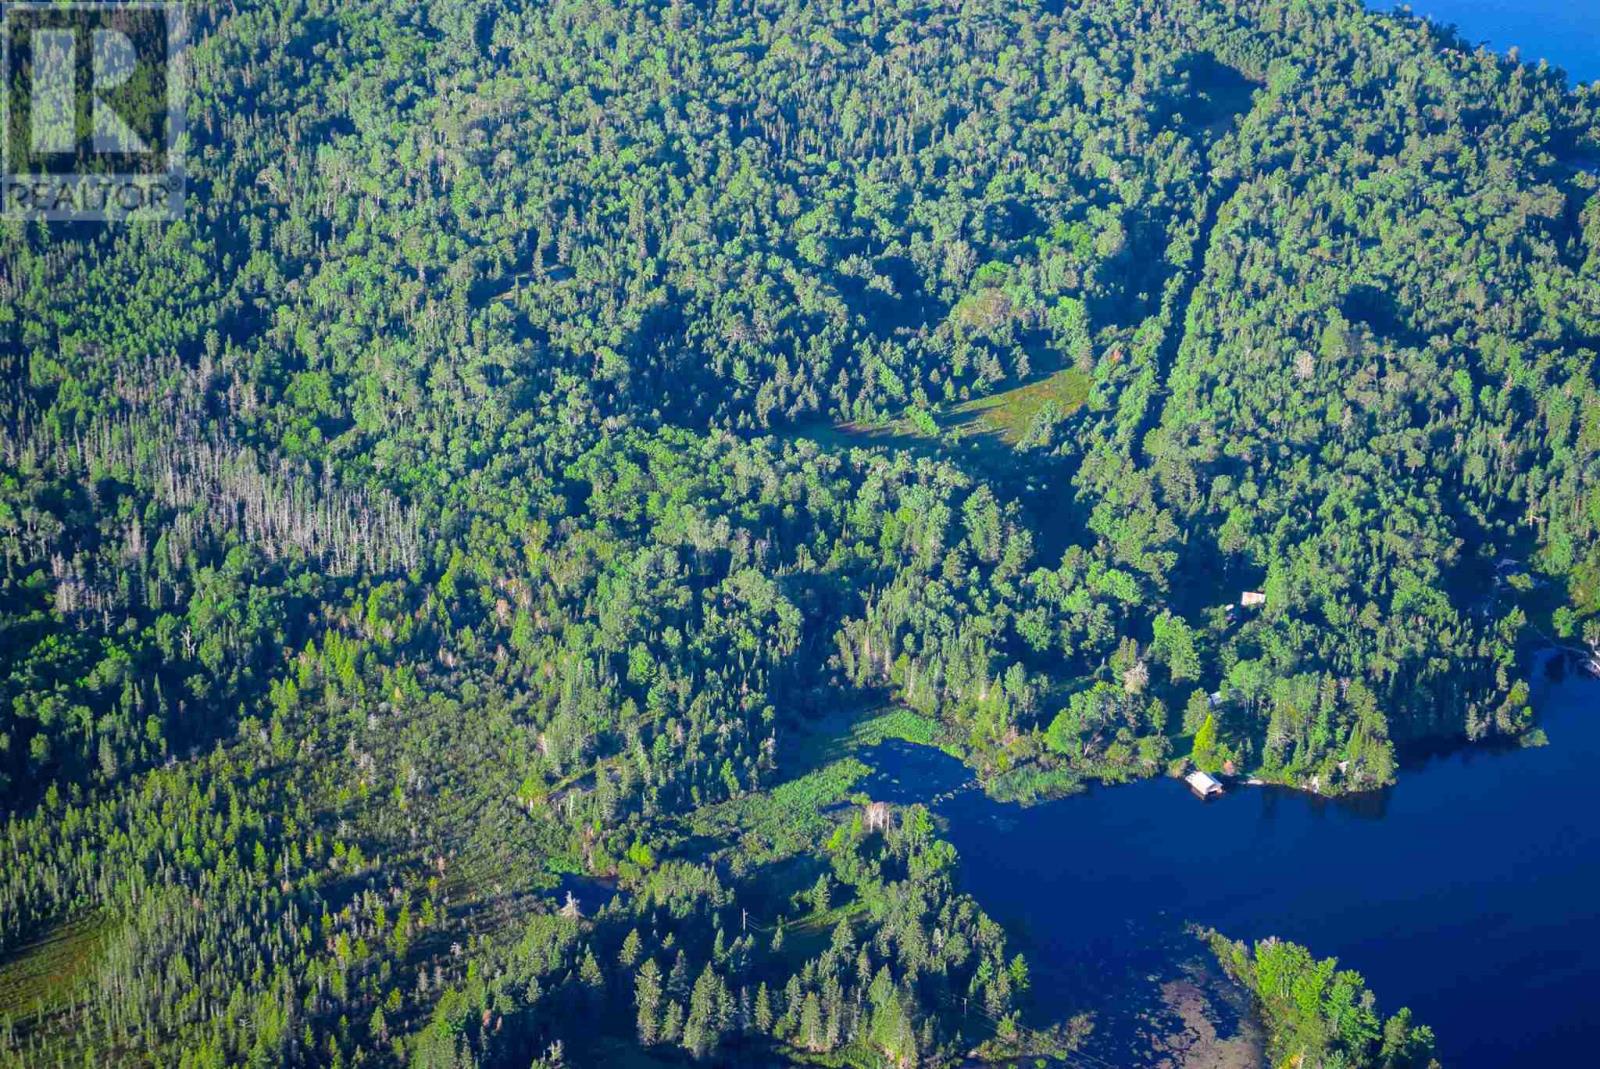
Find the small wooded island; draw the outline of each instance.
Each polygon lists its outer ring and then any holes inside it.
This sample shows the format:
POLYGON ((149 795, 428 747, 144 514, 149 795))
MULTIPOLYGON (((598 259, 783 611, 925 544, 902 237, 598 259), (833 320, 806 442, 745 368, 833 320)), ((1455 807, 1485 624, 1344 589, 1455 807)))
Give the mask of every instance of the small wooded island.
MULTIPOLYGON (((944 810, 979 798, 1020 820, 1050 799, 1165 791, 1216 825, 1289 792, 1223 790, 1252 779, 1296 789, 1294 805, 1383 806, 1421 754, 1518 752, 1543 738, 1532 653, 1549 645, 1600 658, 1600 90, 1357 0, 252 0, 228 5, 7 5, 0 196, 0 1067, 1064 1064, 1181 1060, 1165 1040, 1199 1026, 1192 989, 1233 992, 1205 1028, 1259 1027, 1244 1046, 1275 1065, 1425 1067, 1441 1039, 1325 956, 1361 947, 1359 930, 1242 931, 1141 898, 1139 916, 1087 911, 1069 943, 996 906, 1004 891, 966 863, 968 834, 944 810), (1097 1047, 1121 1035, 1094 964, 1127 949, 1142 919, 1204 924, 1220 954, 1164 1002, 1123 1004, 1157 1023, 1162 1044, 1097 1047), (160 179, 160 216, 62 219, 34 194, 160 179), (961 782, 888 800, 873 756, 887 739, 960 762, 961 782)), ((1424 934, 1439 908, 1418 895, 1384 915, 1424 934)), ((1507 939, 1494 917, 1465 917, 1458 939, 1507 939)), ((1073 856, 1072 868, 1112 881, 1120 862, 1073 856)), ((991 874, 1026 887, 1042 861, 991 874)), ((1555 865, 1553 901, 1583 875, 1555 865)))

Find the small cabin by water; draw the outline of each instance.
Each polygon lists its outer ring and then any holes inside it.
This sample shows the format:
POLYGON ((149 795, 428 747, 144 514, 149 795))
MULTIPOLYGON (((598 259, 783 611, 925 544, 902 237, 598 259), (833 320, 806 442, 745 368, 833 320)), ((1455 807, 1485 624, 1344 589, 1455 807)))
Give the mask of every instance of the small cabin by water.
POLYGON ((1186 775, 1186 782, 1198 797, 1204 799, 1219 796, 1225 792, 1222 784, 1205 771, 1196 770, 1186 775))

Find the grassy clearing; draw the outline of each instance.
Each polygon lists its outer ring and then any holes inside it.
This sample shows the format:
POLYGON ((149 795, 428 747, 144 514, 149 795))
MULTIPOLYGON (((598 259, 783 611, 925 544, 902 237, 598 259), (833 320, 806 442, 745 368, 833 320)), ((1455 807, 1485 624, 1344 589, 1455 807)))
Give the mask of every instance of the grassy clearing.
POLYGON ((877 745, 889 739, 897 739, 920 745, 936 746, 939 726, 934 720, 908 709, 898 708, 883 711, 876 715, 853 725, 845 743, 852 751, 877 745))
POLYGON ((1087 374, 1073 367, 1055 372, 1035 382, 968 400, 935 417, 927 412, 906 414, 874 424, 853 422, 808 425, 799 435, 826 448, 844 449, 867 446, 924 452, 935 450, 942 440, 994 437, 1013 447, 1024 438, 1036 417, 1048 403, 1054 403, 1063 418, 1074 414, 1086 403, 1093 383, 1087 374))
POLYGON ((698 811, 690 822, 693 834, 737 844, 739 854, 749 863, 764 865, 816 848, 829 834, 833 823, 823 810, 847 800, 851 789, 869 770, 854 757, 832 762, 773 788, 698 811))
POLYGON ((907 709, 891 707, 869 712, 854 710, 834 713, 814 723, 791 746, 787 760, 796 771, 811 771, 833 761, 842 760, 889 739, 900 739, 922 745, 937 745, 939 727, 935 721, 907 709))
POLYGON ((784 763, 792 777, 772 788, 697 811, 689 829, 695 835, 738 844, 739 852, 752 864, 770 863, 814 848, 830 834, 834 821, 826 811, 849 800, 853 788, 869 771, 856 754, 891 737, 925 745, 936 745, 937 724, 907 709, 885 709, 877 711, 841 710, 813 723, 785 747, 784 763))
POLYGON ((939 723, 902 707, 887 706, 882 709, 841 709, 807 725, 786 747, 787 764, 794 775, 801 775, 854 755, 888 739, 901 739, 924 746, 938 746, 939 723))
POLYGON ((1091 385, 1089 376, 1075 367, 1059 371, 1040 381, 965 402, 954 410, 957 418, 958 434, 993 433, 1013 446, 1022 440, 1040 411, 1050 402, 1054 402, 1063 417, 1074 413, 1086 403, 1091 385))
POLYGON ((19 949, 0 963, 0 1012, 20 1019, 41 1013, 46 1016, 66 1005, 79 987, 91 976, 110 931, 110 920, 102 915, 94 915, 59 925, 41 939, 19 949))

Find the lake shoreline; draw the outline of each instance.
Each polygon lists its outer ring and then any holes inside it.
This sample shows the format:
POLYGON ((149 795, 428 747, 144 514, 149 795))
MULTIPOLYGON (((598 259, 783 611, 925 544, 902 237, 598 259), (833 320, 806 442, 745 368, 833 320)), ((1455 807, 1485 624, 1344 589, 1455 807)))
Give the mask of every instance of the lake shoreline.
POLYGON ((979 790, 944 790, 972 780, 969 770, 938 750, 888 740, 861 755, 874 772, 859 787, 875 799, 908 804, 940 796, 932 807, 959 856, 962 885, 1015 934, 1035 971, 1037 1004, 1048 1013, 1094 1011, 1101 1020, 1090 1052, 1118 1065, 1157 1064, 1152 1045, 1136 1056, 1129 1045, 1154 1040, 1160 986, 1179 979, 1198 956, 1184 926, 1200 924, 1246 942, 1277 935, 1362 972, 1389 1013, 1405 1005, 1439 1034, 1441 1061, 1466 1068, 1504 1065, 1516 1049, 1553 1062, 1600 1041, 1600 1024, 1583 1008, 1600 972, 1600 916, 1592 908, 1592 888, 1600 882, 1600 833, 1585 817, 1591 770, 1600 756, 1600 683, 1570 671, 1548 680, 1549 657, 1532 660, 1548 747, 1461 747, 1410 766, 1393 789, 1356 796, 1324 796, 1286 788, 1235 792, 1201 805, 1181 782, 1160 777, 1032 806, 998 803, 979 790))
POLYGON ((1368 0, 1366 7, 1375 13, 1417 18, 1454 33, 1455 43, 1469 50, 1484 46, 1502 57, 1536 67, 1542 61, 1565 74, 1569 92, 1600 81, 1600 19, 1600 8, 1587 11, 1561 0, 1528 0, 1518 3, 1507 0, 1417 0, 1408 4, 1387 0, 1368 0))

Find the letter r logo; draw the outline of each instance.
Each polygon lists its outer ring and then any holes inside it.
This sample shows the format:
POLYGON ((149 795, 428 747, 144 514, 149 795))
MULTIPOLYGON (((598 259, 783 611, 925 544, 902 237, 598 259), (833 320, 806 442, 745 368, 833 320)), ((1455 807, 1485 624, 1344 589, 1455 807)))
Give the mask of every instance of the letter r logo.
POLYGON ((101 0, 75 3, 58 0, 10 0, 0 5, 0 217, 38 217, 38 204, 49 202, 44 218, 63 221, 105 219, 122 212, 159 212, 168 218, 181 210, 185 187, 181 157, 184 140, 183 87, 187 80, 183 44, 187 26, 181 4, 165 0, 101 0))
MULTIPOLYGON (((77 97, 79 41, 85 27, 38 29, 32 36, 33 57, 31 107, 32 151, 49 155, 71 154, 79 150, 77 97)), ((139 62, 134 41, 120 29, 94 28, 91 33, 92 78, 89 83, 92 96, 92 146, 94 153, 148 153, 149 146, 118 112, 108 96, 132 80, 139 62)))

